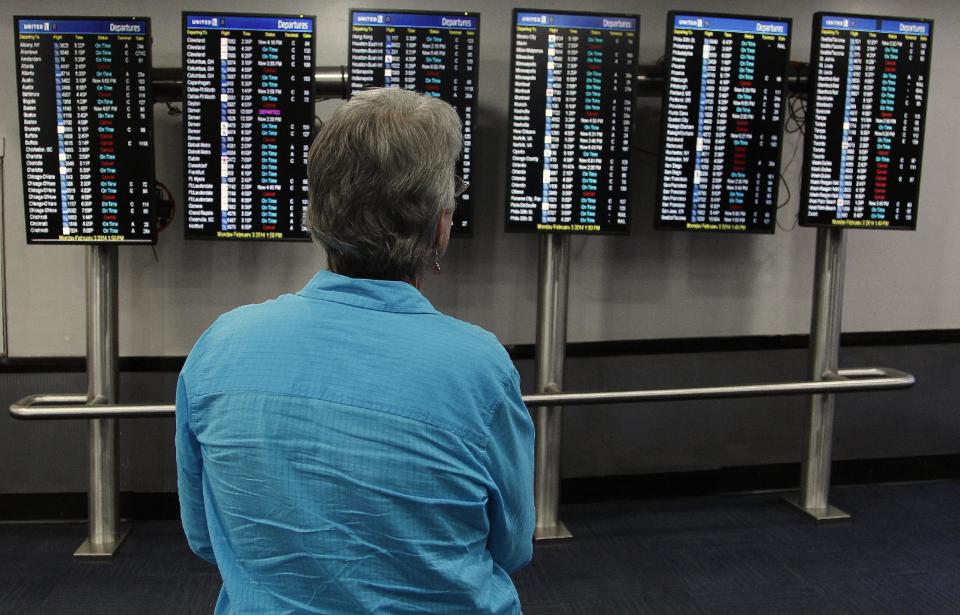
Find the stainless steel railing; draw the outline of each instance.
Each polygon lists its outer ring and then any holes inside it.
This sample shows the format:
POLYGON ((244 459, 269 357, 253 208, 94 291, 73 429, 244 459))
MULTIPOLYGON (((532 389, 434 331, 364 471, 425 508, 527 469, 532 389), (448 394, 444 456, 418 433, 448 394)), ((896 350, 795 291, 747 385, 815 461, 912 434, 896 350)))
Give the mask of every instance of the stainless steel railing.
MULTIPOLYGON (((916 382, 913 375, 893 368, 869 367, 841 369, 831 378, 820 381, 801 381, 704 387, 629 390, 606 392, 579 392, 545 393, 524 395, 523 400, 528 407, 563 406, 726 398, 847 393, 908 388, 916 382)), ((102 404, 97 401, 89 402, 85 394, 36 394, 25 397, 10 405, 9 412, 13 417, 26 420, 41 419, 74 419, 172 416, 175 410, 174 404, 102 404)))

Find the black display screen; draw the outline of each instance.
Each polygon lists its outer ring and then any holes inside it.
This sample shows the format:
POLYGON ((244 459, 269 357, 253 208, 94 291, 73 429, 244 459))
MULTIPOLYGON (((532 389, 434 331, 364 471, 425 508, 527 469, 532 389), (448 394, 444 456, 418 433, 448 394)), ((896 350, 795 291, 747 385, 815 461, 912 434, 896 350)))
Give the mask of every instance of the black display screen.
POLYGON ((811 100, 808 106, 803 196, 800 217, 801 225, 914 230, 916 226, 924 125, 928 93, 933 23, 928 20, 816 13, 814 20, 813 57, 811 64, 811 100))
MULTIPOLYGON (((349 70, 351 95, 367 87, 399 87, 438 97, 451 105, 457 112, 461 121, 464 145, 457 172, 467 182, 471 181, 473 133, 476 117, 479 29, 479 14, 429 12, 352 10, 351 14, 349 44, 349 70)), ((453 235, 472 235, 473 211, 470 192, 466 192, 461 198, 454 213, 453 235)))
POLYGON ((514 9, 512 25, 509 156, 506 231, 595 234, 629 232, 631 191, 630 186, 631 133, 638 46, 639 17, 632 15, 610 15, 514 9))
POLYGON ((775 232, 786 76, 790 47, 791 19, 714 15, 669 12, 668 18, 661 154, 655 224, 656 228, 709 232, 775 232))
POLYGON ((185 235, 188 239, 261 240, 309 240, 303 221, 308 204, 307 162, 314 118, 314 18, 301 16, 200 14, 183 14, 183 30, 185 186, 185 235))
POLYGON ((152 104, 150 89, 151 53, 150 23, 148 18, 115 19, 91 17, 16 17, 16 52, 27 243, 154 243, 156 239, 156 216, 153 205, 154 176, 152 104))

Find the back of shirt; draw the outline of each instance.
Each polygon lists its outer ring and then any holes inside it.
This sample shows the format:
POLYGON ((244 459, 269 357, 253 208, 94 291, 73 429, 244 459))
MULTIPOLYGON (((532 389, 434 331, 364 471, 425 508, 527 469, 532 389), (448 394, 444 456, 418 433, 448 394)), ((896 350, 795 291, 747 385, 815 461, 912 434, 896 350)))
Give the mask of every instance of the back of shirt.
POLYGON ((193 550, 217 564, 225 581, 217 612, 321 612, 516 613, 520 606, 508 573, 529 562, 533 527, 533 427, 520 397, 517 373, 498 340, 481 329, 439 314, 417 290, 405 283, 353 279, 322 271, 300 293, 228 313, 207 331, 190 354, 178 384, 177 441, 182 517, 193 550))

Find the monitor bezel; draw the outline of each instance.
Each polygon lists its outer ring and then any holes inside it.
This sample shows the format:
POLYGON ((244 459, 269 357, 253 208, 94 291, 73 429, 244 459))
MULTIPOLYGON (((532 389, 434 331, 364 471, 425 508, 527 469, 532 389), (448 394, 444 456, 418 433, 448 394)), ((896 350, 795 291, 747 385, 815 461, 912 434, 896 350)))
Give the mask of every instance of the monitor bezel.
POLYGON ((158 216, 155 192, 156 186, 156 149, 154 123, 152 79, 147 79, 146 90, 148 104, 146 106, 146 124, 148 132, 150 166, 148 179, 151 185, 149 198, 151 211, 150 218, 151 239, 95 240, 89 239, 67 240, 45 240, 31 239, 29 231, 29 207, 25 192, 27 184, 27 165, 23 163, 25 159, 25 129, 22 116, 22 104, 21 61, 19 50, 19 20, 98 21, 144 21, 147 26, 147 64, 149 73, 153 71, 153 56, 152 51, 153 35, 151 18, 134 16, 42 15, 13 15, 13 38, 17 79, 18 111, 18 119, 20 139, 21 167, 22 185, 24 189, 23 205, 24 209, 24 229, 27 245, 55 245, 76 246, 117 245, 152 246, 157 244, 159 232, 158 216))
MULTIPOLYGON (((510 195, 509 181, 512 155, 507 155, 503 213, 504 217, 503 226, 505 233, 515 234, 546 235, 552 234, 586 236, 629 236, 632 231, 635 206, 633 201, 636 190, 633 185, 635 163, 634 140, 634 132, 636 128, 636 119, 637 81, 639 57, 639 43, 641 27, 641 18, 640 14, 593 11, 549 10, 522 8, 514 8, 511 13, 510 32, 511 43, 509 61, 510 65, 507 106, 509 110, 507 127, 508 131, 512 130, 514 118, 514 109, 511 103, 515 76, 516 30, 518 13, 525 12, 564 15, 577 15, 622 18, 631 18, 636 20, 636 29, 634 39, 634 61, 631 77, 635 86, 631 97, 632 112, 628 132, 630 139, 630 154, 627 180, 628 186, 627 221, 626 228, 619 230, 593 231, 569 230, 539 230, 535 228, 511 228, 511 223, 509 219, 510 195)), ((509 136, 505 147, 509 150, 511 137, 509 136)))
MULTIPOLYGON (((182 91, 181 95, 182 113, 181 151, 183 159, 182 179, 183 183, 183 239, 187 241, 235 242, 246 243, 310 243, 313 239, 309 231, 302 237, 259 238, 247 237, 221 237, 190 234, 188 226, 187 209, 188 187, 187 176, 187 136, 186 103, 187 96, 186 85, 186 20, 188 15, 205 15, 215 17, 270 17, 300 19, 311 19, 313 26, 313 43, 311 47, 314 78, 310 82, 310 94, 314 108, 310 113, 315 117, 316 93, 316 85, 317 20, 315 15, 287 13, 272 13, 184 10, 181 14, 180 30, 181 42, 181 75, 182 91)), ((315 126, 312 125, 310 142, 315 138, 315 126)))
MULTIPOLYGON (((480 65, 479 58, 481 27, 481 16, 480 12, 464 11, 411 10, 399 9, 371 8, 349 8, 347 27, 347 78, 345 86, 345 100, 349 100, 352 96, 352 82, 351 78, 353 63, 351 48, 353 18, 354 12, 377 13, 406 14, 460 16, 474 18, 478 21, 475 29, 477 40, 477 56, 474 66, 474 86, 477 93, 474 106, 479 116, 479 69, 480 65)), ((451 238, 471 238, 475 236, 476 216, 476 208, 471 194, 471 208, 468 228, 454 226, 451 230, 451 238)), ((476 136, 476 121, 471 133, 472 137, 476 136)))
MULTIPOLYGON (((832 228, 874 231, 916 231, 919 218, 919 207, 924 144, 926 133, 925 127, 930 95, 930 71, 932 60, 934 25, 934 19, 911 17, 903 17, 874 14, 851 13, 828 11, 817 11, 813 16, 811 39, 811 52, 809 66, 808 88, 807 97, 815 96, 817 90, 818 78, 816 67, 819 63, 821 21, 824 16, 863 18, 878 20, 912 21, 930 24, 928 59, 924 76, 927 83, 927 95, 925 99, 921 118, 920 159, 917 171, 917 196, 912 226, 889 226, 885 227, 840 225, 829 222, 817 222, 809 220, 809 212, 807 207, 810 185, 810 166, 812 154, 813 139, 805 136, 804 151, 801 175, 802 185, 798 214, 798 225, 808 228, 832 228)), ((814 116, 812 110, 808 110, 805 120, 805 134, 813 136, 814 116)))
POLYGON ((786 107, 790 95, 788 79, 791 49, 794 30, 793 19, 788 17, 697 11, 672 10, 667 13, 664 56, 665 68, 661 100, 661 127, 659 144, 660 148, 657 170, 656 198, 653 216, 654 230, 687 233, 698 235, 774 235, 777 227, 777 215, 779 211, 779 186, 781 182, 781 163, 786 107), (774 205, 773 218, 769 228, 760 228, 740 230, 722 229, 690 229, 666 225, 660 219, 662 208, 662 188, 665 159, 665 144, 668 119, 666 111, 669 95, 669 69, 672 58, 672 34, 674 18, 678 15, 684 15, 764 21, 773 21, 786 22, 789 26, 786 54, 782 72, 784 94, 781 101, 778 148, 775 170, 777 177, 773 191, 774 205))

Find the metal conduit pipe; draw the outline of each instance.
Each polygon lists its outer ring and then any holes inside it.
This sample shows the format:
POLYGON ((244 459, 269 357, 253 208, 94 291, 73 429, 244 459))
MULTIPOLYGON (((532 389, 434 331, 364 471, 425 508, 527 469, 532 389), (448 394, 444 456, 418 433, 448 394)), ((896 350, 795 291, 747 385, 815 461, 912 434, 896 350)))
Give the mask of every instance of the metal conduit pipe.
MULTIPOLYGON (((326 66, 314 68, 314 76, 315 97, 320 100, 329 98, 344 99, 349 96, 349 83, 347 70, 345 66, 326 66)), ((181 102, 183 98, 183 73, 180 67, 155 67, 152 71, 152 91, 154 102, 162 103, 181 102)))
MULTIPOLYGON (((349 81, 347 67, 342 66, 319 66, 314 68, 315 95, 316 99, 346 99, 349 95, 349 81)), ((152 70, 152 89, 154 101, 162 103, 179 102, 183 99, 182 86, 182 69, 178 67, 157 67, 152 70)), ((638 97, 650 98, 660 96, 664 83, 665 66, 662 64, 638 65, 636 93, 638 97)), ((801 93, 807 91, 808 83, 805 64, 800 72, 788 76, 787 81, 789 89, 794 93, 801 93)))

